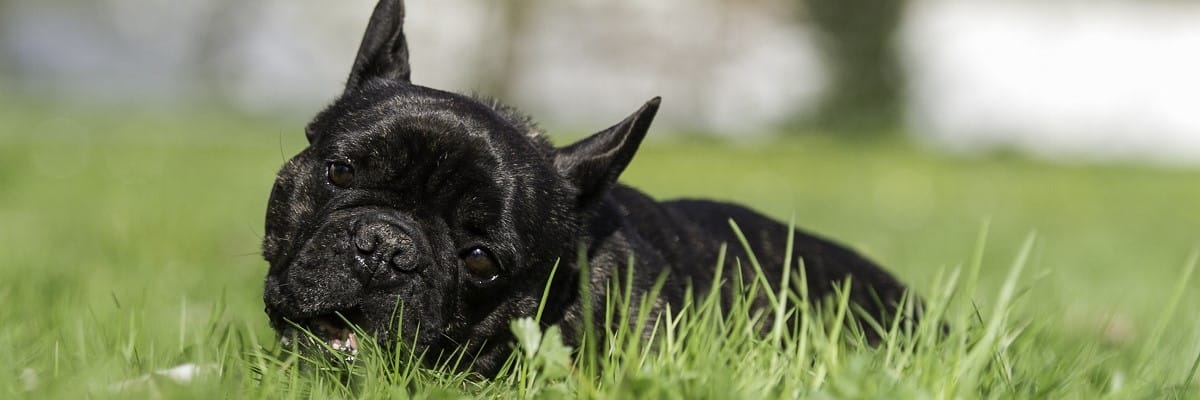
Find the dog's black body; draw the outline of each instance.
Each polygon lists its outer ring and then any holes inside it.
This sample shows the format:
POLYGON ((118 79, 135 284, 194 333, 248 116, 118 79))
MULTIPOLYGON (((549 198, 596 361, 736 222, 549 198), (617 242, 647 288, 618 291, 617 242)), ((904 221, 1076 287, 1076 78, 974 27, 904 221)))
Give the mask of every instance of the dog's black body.
MULTIPOLYGON (((703 294, 712 286, 720 246, 728 245, 724 275, 756 276, 727 221, 736 220, 775 291, 781 276, 788 227, 738 205, 698 200, 659 202, 616 181, 644 137, 660 102, 656 97, 619 124, 564 148, 553 148, 526 117, 498 103, 417 86, 409 83, 408 53, 402 29, 403 6, 399 0, 382 0, 374 12, 343 95, 306 127, 310 145, 282 167, 269 201, 263 252, 270 265, 263 296, 271 323, 285 341, 296 333, 296 326, 310 328, 339 350, 357 351, 357 341, 341 321, 343 317, 383 343, 410 343, 430 361, 458 350, 474 356, 473 369, 493 375, 510 352, 509 320, 535 314, 553 268, 558 265, 541 322, 563 327, 567 342, 576 343, 581 334, 585 301, 601 316, 609 280, 623 276, 632 258, 634 305, 666 271, 666 283, 652 310, 661 312, 668 304, 678 310, 688 285, 703 294), (588 276, 591 298, 582 298, 580 276, 588 276), (586 275, 577 260, 581 253, 586 257, 586 275)), ((822 296, 847 277, 853 277, 853 301, 878 317, 890 313, 906 288, 874 263, 835 243, 796 231, 794 253, 804 261, 811 296, 822 296)))

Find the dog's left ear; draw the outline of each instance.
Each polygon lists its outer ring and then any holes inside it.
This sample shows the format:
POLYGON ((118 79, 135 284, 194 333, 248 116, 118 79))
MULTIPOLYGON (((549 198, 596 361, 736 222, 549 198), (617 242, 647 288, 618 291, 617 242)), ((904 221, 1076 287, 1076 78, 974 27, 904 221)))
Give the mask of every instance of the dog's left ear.
POLYGON ((404 5, 402 0, 381 0, 376 6, 370 19, 345 88, 346 93, 358 88, 370 80, 379 78, 410 83, 410 69, 407 44, 403 30, 404 5))
POLYGON ((578 189, 577 204, 580 208, 586 208, 601 198, 616 181, 621 173, 629 163, 646 134, 660 104, 660 98, 656 96, 627 118, 613 126, 570 145, 556 150, 554 156, 555 168, 578 189))

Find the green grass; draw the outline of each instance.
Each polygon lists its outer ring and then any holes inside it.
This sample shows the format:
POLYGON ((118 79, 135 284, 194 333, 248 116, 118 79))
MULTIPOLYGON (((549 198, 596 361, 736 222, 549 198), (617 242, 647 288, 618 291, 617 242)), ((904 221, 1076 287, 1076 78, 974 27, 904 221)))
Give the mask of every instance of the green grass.
MULTIPOLYGON (((948 334, 899 326, 879 327, 893 332, 880 346, 867 346, 835 321, 853 314, 840 307, 811 305, 795 333, 748 334, 758 321, 781 317, 783 308, 757 316, 724 318, 703 300, 663 321, 652 345, 613 331, 609 349, 585 348, 582 362, 566 366, 553 333, 519 321, 513 326, 525 340, 509 374, 490 382, 459 374, 411 368, 403 358, 364 357, 345 371, 296 367, 297 360, 279 351, 262 312, 261 286, 266 266, 257 253, 266 198, 276 167, 304 144, 301 125, 255 121, 216 113, 175 116, 122 112, 120 118, 93 113, 4 104, 0 118, 0 398, 123 398, 129 395, 202 398, 465 397, 746 398, 1099 398, 1200 398, 1197 364, 1200 359, 1200 282, 1192 272, 1200 239, 1200 172, 1125 165, 1053 165, 1011 157, 954 158, 895 142, 851 142, 813 136, 752 145, 656 138, 644 146, 623 180, 660 198, 688 196, 738 200, 801 227, 847 242, 888 267, 934 304, 931 310, 954 323, 948 334), (185 385, 148 374, 189 362, 208 371, 185 385)), ((787 293, 775 297, 798 305, 803 300, 787 293)))

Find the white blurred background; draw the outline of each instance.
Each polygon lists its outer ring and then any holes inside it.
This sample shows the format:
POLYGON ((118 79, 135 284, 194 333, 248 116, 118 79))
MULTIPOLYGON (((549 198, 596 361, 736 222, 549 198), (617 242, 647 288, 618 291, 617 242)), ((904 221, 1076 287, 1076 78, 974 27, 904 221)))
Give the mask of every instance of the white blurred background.
MULTIPOLYGON (((746 138, 850 126, 907 132, 924 143, 958 151, 1016 150, 1055 160, 1130 160, 1160 164, 1200 165, 1200 3, 1179 1, 1033 1, 1005 0, 884 2, 899 6, 893 19, 852 19, 876 9, 873 1, 699 0, 515 0, 504 2, 444 0, 409 1, 407 29, 416 83, 437 88, 496 96, 529 112, 551 129, 595 129, 614 121, 654 95, 665 96, 659 130, 708 133, 746 138), (881 45, 838 50, 838 36, 885 25, 881 45), (875 59, 877 52, 894 58, 895 68, 875 59), (844 64, 858 56, 866 65, 844 64), (860 8, 838 11, 839 3, 860 8)), ((0 0, 0 97, 51 99, 95 106, 188 107, 198 103, 219 104, 248 113, 305 118, 338 94, 374 1, 261 0, 249 3, 230 0, 0 0)))

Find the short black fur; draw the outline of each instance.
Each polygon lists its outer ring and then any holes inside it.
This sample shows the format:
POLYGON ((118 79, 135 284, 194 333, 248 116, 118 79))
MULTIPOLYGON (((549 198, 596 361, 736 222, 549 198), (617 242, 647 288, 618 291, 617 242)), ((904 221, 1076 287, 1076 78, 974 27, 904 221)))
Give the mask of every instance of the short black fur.
MULTIPOLYGON (((772 285, 778 288, 789 229, 785 225, 738 205, 700 200, 657 201, 617 181, 647 132, 660 103, 656 97, 618 124, 564 148, 553 148, 529 118, 493 100, 460 95, 411 84, 401 0, 381 0, 372 16, 343 94, 309 124, 305 132, 311 144, 286 163, 278 174, 267 208, 263 255, 270 264, 263 297, 271 324, 286 342, 296 335, 296 327, 323 328, 344 318, 383 343, 411 343, 430 363, 459 350, 473 356, 470 368, 487 376, 495 373, 511 352, 510 320, 534 314, 553 267, 559 263, 541 323, 561 326, 569 344, 577 344, 582 332, 584 303, 603 316, 605 288, 633 259, 635 305, 665 271, 667 278, 660 297, 653 300, 655 314, 669 305, 678 310, 689 285, 704 294, 714 283, 718 249, 727 244, 726 272, 740 266, 745 277, 754 274, 727 221, 732 219, 741 227, 772 285), (484 276, 463 266, 467 254, 485 254, 498 272, 484 276), (580 296, 579 248, 586 254, 591 298, 580 296), (339 184, 331 183, 328 174, 336 164, 339 184)), ((837 243, 797 230, 793 246, 806 267, 808 290, 815 297, 823 297, 848 276, 853 278, 852 301, 879 319, 889 317, 906 287, 874 263, 837 243)))

